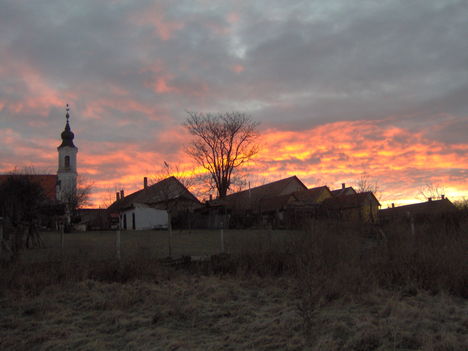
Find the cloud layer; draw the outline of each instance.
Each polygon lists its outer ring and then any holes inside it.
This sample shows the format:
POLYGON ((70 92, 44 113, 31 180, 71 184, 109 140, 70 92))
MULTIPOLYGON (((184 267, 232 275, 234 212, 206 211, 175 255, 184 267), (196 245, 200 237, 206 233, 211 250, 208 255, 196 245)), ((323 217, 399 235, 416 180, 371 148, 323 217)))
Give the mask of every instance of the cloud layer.
POLYGON ((346 1, 314 1, 308 2, 252 1, 82 1, 73 4, 54 1, 29 2, 0 0, 0 172, 30 165, 44 172, 55 172, 59 135, 64 125, 64 107, 67 102, 73 107, 71 123, 79 150, 79 172, 95 184, 94 205, 106 200, 110 189, 123 187, 128 191, 137 190, 144 175, 150 175, 166 160, 189 167, 183 148, 188 138, 182 126, 187 111, 244 111, 260 122, 264 148, 248 171, 252 178, 273 180, 283 175, 297 174, 309 186, 355 181, 364 173, 380 182, 386 201, 407 201, 414 198, 420 186, 430 182, 445 185, 449 196, 467 196, 468 150, 468 44, 466 40, 468 9, 466 1, 346 1))

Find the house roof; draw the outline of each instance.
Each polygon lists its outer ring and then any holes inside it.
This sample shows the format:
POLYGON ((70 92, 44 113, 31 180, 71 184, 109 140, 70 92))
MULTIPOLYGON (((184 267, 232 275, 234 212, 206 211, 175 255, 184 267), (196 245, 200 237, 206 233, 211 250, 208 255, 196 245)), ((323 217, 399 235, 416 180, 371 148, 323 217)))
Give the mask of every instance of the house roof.
POLYGON ((331 191, 332 195, 335 197, 347 195, 356 194, 356 191, 351 187, 346 187, 344 188, 336 189, 331 191))
POLYGON ((285 195, 281 195, 273 197, 262 199, 260 201, 260 206, 259 206, 262 212, 266 212, 278 210, 284 208, 289 202, 290 204, 291 199, 295 199, 293 194, 287 194, 285 195))
POLYGON ((265 204, 265 199, 272 199, 280 196, 292 194, 295 190, 292 191, 288 189, 292 185, 307 190, 307 187, 295 176, 293 176, 276 181, 226 196, 225 198, 209 201, 209 205, 223 205, 230 208, 244 209, 249 208, 256 208, 265 204))
POLYGON ((450 200, 446 198, 438 200, 435 200, 419 203, 401 206, 385 209, 379 210, 379 216, 388 217, 392 217, 403 216, 409 213, 414 215, 427 214, 437 214, 446 212, 450 212, 456 210, 456 208, 450 200))
POLYGON ((56 201, 56 195, 57 175, 41 174, 40 175, 34 174, 31 175, 27 174, 2 174, 0 177, 0 183, 2 183, 10 177, 27 177, 31 181, 39 184, 42 188, 47 199, 51 201, 56 201))
POLYGON ((117 212, 122 209, 128 208, 132 206, 136 203, 143 204, 151 204, 149 205, 180 199, 184 199, 198 203, 199 201, 176 177, 172 176, 159 182, 130 194, 119 200, 114 202, 108 209, 111 212, 117 212))
POLYGON ((305 202, 315 204, 319 202, 320 198, 324 192, 329 194, 329 197, 332 197, 332 194, 330 190, 327 186, 323 186, 319 187, 311 188, 309 189, 295 192, 294 195, 297 200, 301 202, 305 202))
POLYGON ((358 193, 347 195, 343 195, 332 198, 327 199, 323 202, 326 207, 332 209, 341 209, 358 208, 363 206, 367 200, 373 201, 376 205, 380 205, 379 201, 376 198, 372 192, 364 192, 362 193, 358 193))

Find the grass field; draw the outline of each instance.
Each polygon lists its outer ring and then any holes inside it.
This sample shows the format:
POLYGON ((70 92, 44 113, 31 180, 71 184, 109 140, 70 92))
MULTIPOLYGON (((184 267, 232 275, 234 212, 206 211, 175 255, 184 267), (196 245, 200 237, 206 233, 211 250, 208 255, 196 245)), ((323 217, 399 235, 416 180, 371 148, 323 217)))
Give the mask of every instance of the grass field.
POLYGON ((290 279, 277 279, 259 278, 241 279, 233 277, 196 276, 177 273, 157 281, 136 281, 124 283, 110 283, 88 280, 49 286, 36 296, 23 296, 10 292, 0 297, 0 349, 5 350, 258 350, 422 350, 432 351, 467 350, 468 307, 465 300, 443 294, 432 296, 422 291, 408 295, 405 291, 391 292, 383 290, 373 291, 354 298, 345 297, 323 305, 314 312, 314 322, 306 335, 304 331, 304 321, 298 308, 299 302, 296 282, 290 279))
MULTIPOLYGON (((69 256, 80 256, 87 259, 108 259, 116 257, 116 248, 117 236, 115 231, 100 231, 96 232, 64 233, 64 255, 69 256)), ((147 258, 163 258, 169 256, 169 232, 161 230, 151 230, 147 231, 120 231, 121 244, 120 248, 122 260, 136 256, 143 256, 147 258)), ((192 256, 209 256, 220 253, 222 248, 220 230, 198 230, 186 231, 174 230, 172 237, 172 257, 179 257, 183 255, 192 256)), ((290 236, 299 233, 294 231, 240 230, 223 230, 224 252, 233 253, 244 251, 254 243, 262 242, 266 245, 277 245, 290 236)), ((52 260, 61 255, 61 234, 57 232, 42 232, 41 236, 45 244, 44 248, 23 252, 23 259, 42 261, 52 260)))
MULTIPOLYGON (((23 251, 20 260, 0 267, 0 350, 326 350, 351 350, 356 351, 385 350, 465 351, 468 344, 468 290, 467 233, 463 230, 453 232, 422 228, 416 236, 398 230, 377 241, 349 228, 325 225, 303 232, 292 231, 230 230, 224 232, 226 252, 233 253, 226 260, 182 269, 163 267, 157 259, 168 256, 168 233, 164 231, 121 232, 121 262, 115 260, 116 232, 66 233, 62 252, 60 233, 42 233, 46 248, 23 251)), ((218 254, 221 250, 220 231, 175 232, 172 239, 173 256, 187 255, 196 256, 218 254)))

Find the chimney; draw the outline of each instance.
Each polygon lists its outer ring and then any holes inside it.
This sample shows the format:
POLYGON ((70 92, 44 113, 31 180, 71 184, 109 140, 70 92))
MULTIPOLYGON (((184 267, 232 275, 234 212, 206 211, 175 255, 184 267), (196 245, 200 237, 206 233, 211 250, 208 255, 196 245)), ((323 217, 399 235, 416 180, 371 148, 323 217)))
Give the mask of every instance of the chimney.
POLYGON ((119 201, 120 199, 120 193, 118 192, 116 192, 116 201, 119 201))
POLYGON ((346 185, 345 187, 345 183, 342 183, 342 189, 345 189, 346 185))
POLYGON ((429 197, 428 200, 430 203, 432 201, 432 197, 429 197))
POLYGON ((120 190, 120 199, 123 199, 124 197, 124 190, 122 190, 124 189, 120 190))
POLYGON ((442 201, 444 198, 445 200, 445 195, 443 193, 441 196, 442 201))
POLYGON ((392 205, 392 208, 396 207, 395 206, 393 202, 391 205, 392 205))
POLYGON ((148 181, 147 177, 144 177, 144 188, 145 190, 148 186, 148 181))

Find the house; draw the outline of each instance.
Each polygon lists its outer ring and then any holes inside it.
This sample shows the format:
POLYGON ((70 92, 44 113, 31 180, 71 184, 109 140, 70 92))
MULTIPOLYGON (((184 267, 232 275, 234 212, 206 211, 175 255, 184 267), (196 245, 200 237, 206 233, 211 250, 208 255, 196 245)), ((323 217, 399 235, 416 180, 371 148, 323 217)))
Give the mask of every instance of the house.
POLYGON ((153 208, 146 204, 142 203, 132 203, 129 207, 123 208, 120 214, 122 221, 121 228, 126 229, 138 230, 161 229, 167 229, 169 220, 167 210, 153 208))
POLYGON ((427 220, 425 219, 440 217, 457 211, 456 207, 449 199, 442 195, 441 199, 437 200, 430 198, 425 202, 395 207, 393 203, 391 208, 379 210, 379 218, 382 222, 386 222, 411 218, 418 220, 427 220))
POLYGON ((207 227, 215 228, 223 226, 238 227, 248 227, 262 222, 262 214, 270 212, 281 211, 284 206, 290 199, 290 195, 299 191, 308 190, 306 186, 295 176, 294 176, 231 194, 221 199, 212 200, 207 202, 206 207, 199 212, 206 217, 205 223, 207 227))
POLYGON ((319 187, 311 188, 306 190, 295 192, 294 195, 298 201, 307 204, 320 204, 325 200, 329 198, 333 197, 333 194, 327 186, 321 186, 319 187))
POLYGON ((342 187, 340 189, 332 190, 331 192, 334 198, 335 197, 346 195, 352 195, 358 193, 351 187, 346 187, 346 183, 342 183, 342 187))
POLYGON ((327 186, 322 186, 309 189, 301 190, 295 192, 291 194, 278 196, 273 198, 268 198, 263 200, 262 213, 262 219, 264 224, 270 223, 274 227, 283 227, 292 228, 300 226, 308 219, 320 217, 321 209, 321 203, 328 198, 332 198, 332 194, 327 186))
MULTIPOLYGON (((323 201, 323 209, 327 212, 327 216, 341 221, 358 222, 375 222, 377 219, 378 211, 380 203, 372 192, 364 192, 360 193, 356 193, 334 196, 323 201)), ((344 185, 342 190, 346 189, 344 185)))
POLYGON ((201 205, 199 201, 177 178, 172 176, 150 186, 149 187, 146 176, 143 182, 143 189, 126 196, 122 190, 116 194, 116 201, 107 209, 111 219, 115 225, 115 218, 122 229, 134 229, 167 228, 170 217, 172 224, 183 225, 190 221, 192 212, 201 205))
POLYGON ((79 224, 75 225, 76 228, 81 228, 82 231, 89 230, 101 230, 109 228, 109 219, 107 213, 107 209, 103 209, 99 208, 95 209, 91 208, 85 209, 78 209, 77 213, 79 224))

